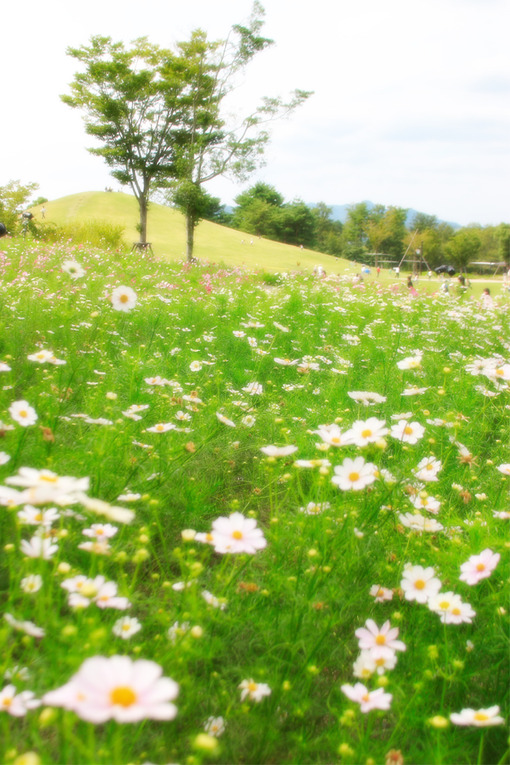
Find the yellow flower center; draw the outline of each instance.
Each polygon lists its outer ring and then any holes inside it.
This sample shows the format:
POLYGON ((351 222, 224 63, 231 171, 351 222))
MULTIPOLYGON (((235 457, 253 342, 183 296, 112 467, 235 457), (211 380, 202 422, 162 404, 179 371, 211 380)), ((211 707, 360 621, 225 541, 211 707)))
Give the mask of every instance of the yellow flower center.
POLYGON ((97 588, 95 585, 91 584, 83 583, 85 584, 82 584, 81 588, 79 588, 83 596, 89 598, 94 597, 97 593, 97 588))
POLYGON ((25 418, 29 415, 28 414, 26 410, 20 410, 19 412, 19 416, 23 418, 25 418))
POLYGON ((339 437, 335 436, 331 438, 331 442, 334 444, 340 444, 341 440, 339 437))
POLYGON ((375 643, 378 645, 385 645, 386 643, 386 639, 385 635, 381 634, 379 634, 376 636, 375 643))
POLYGON ((129 298, 128 295, 126 295, 125 293, 121 295, 120 298, 119 297, 121 303, 125 303, 128 302, 129 298))
POLYGON ((447 610, 449 608, 450 604, 450 602, 448 601, 441 601, 439 604, 439 608, 443 610, 447 610))
POLYGON ((404 429, 404 434, 406 435, 410 435, 413 433, 413 429, 411 426, 407 425, 404 429))
POLYGON ((348 475, 349 481, 350 481, 354 483, 360 479, 360 477, 359 473, 355 472, 353 472, 348 475))
POLYGON ((368 693, 362 696, 362 701, 367 702, 371 701, 370 700, 370 697, 368 693))
POLYGON ((484 571, 486 567, 485 564, 481 563, 478 563, 476 569, 479 573, 480 572, 484 571))
POLYGON ((419 579, 415 581, 414 585, 415 589, 419 590, 423 590, 425 588, 425 584, 424 580, 419 579))
POLYGON ((234 532, 233 530, 232 537, 235 539, 239 540, 243 538, 243 535, 241 531, 237 530, 235 530, 234 532))
POLYGON ((7 707, 7 708, 11 706, 13 700, 11 697, 7 697, 2 700, 2 706, 7 707))
POLYGON ((248 690, 250 693, 254 693, 257 689, 257 683, 256 683, 252 681, 248 683, 248 690))
POLYGON ((453 608, 452 609, 451 611, 452 615, 461 615, 461 610, 457 607, 453 608))
POLYGON ((375 665, 379 667, 384 666, 385 662, 385 659, 383 658, 378 658, 380 659, 375 660, 375 665))
POLYGON ((474 719, 478 721, 487 721, 489 718, 489 716, 481 712, 476 712, 474 715, 474 719))
POLYGON ((45 474, 41 474, 39 477, 39 480, 51 483, 56 483, 58 480, 58 476, 45 474))
POLYGON ((124 707, 128 707, 133 705, 137 699, 136 693, 129 687, 125 686, 120 686, 113 689, 110 693, 110 700, 112 704, 124 707))
POLYGON ((372 434, 372 430, 370 429, 366 429, 361 432, 361 436, 364 438, 367 438, 371 436, 372 434))

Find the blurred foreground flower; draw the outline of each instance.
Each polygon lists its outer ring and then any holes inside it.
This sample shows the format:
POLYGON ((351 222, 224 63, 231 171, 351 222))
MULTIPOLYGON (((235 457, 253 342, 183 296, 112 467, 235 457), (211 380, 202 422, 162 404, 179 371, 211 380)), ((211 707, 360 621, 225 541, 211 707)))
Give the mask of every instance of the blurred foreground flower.
POLYGON ((111 300, 112 306, 115 310, 120 311, 127 312, 131 310, 135 307, 137 300, 137 296, 132 288, 124 286, 119 286, 112 291, 111 296, 111 300))
POLYGON ((504 719, 499 715, 500 707, 496 705, 489 708, 476 710, 468 708, 464 709, 459 713, 452 713, 449 718, 455 725, 467 726, 486 727, 504 724, 504 719))
POLYGON ((78 671, 65 685, 44 695, 42 703, 52 706, 62 707, 75 712, 80 718, 93 723, 100 724, 112 719, 122 723, 137 722, 146 719, 171 720, 177 715, 177 708, 173 703, 179 692, 179 685, 170 678, 162 677, 162 668, 154 662, 145 660, 132 660, 126 656, 113 656, 108 658, 100 656, 86 659, 78 671))

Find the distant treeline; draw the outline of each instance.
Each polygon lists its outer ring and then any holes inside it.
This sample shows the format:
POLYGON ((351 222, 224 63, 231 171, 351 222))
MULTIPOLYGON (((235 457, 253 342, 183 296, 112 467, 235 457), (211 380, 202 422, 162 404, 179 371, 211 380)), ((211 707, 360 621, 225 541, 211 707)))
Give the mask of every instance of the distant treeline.
POLYGON ((272 186, 259 182, 236 197, 234 209, 229 210, 216 198, 210 197, 204 218, 252 235, 306 248, 360 262, 367 262, 380 254, 381 263, 400 260, 408 248, 433 268, 447 261, 462 270, 472 261, 505 262, 510 264, 510 224, 502 223, 497 226, 472 225, 458 229, 438 220, 435 216, 417 213, 407 225, 408 209, 381 205, 372 206, 364 202, 350 206, 345 223, 332 219, 332 208, 323 203, 311 206, 298 199, 289 202, 272 186))

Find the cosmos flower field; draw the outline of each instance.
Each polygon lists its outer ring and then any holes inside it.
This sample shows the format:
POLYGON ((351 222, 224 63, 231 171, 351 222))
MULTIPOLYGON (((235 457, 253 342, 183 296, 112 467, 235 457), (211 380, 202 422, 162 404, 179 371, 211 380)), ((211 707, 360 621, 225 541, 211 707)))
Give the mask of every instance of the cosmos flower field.
POLYGON ((217 763, 508 763, 509 677, 508 613, 510 488, 510 299, 501 294, 491 306, 453 295, 411 297, 405 288, 353 284, 350 278, 282 274, 269 287, 260 273, 202 265, 171 265, 83 247, 38 245, 12 240, 0 252, 1 303, 0 368, 0 761, 9 765, 217 763))

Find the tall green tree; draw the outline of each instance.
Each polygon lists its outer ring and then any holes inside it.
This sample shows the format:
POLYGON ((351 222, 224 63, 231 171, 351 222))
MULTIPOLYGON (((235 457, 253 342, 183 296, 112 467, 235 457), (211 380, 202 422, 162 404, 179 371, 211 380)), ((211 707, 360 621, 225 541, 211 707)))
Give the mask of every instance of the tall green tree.
POLYGON ((469 263, 475 259, 482 245, 480 236, 476 228, 472 228, 466 227, 456 232, 451 238, 445 246, 445 251, 452 262, 460 271, 465 270, 469 263))
POLYGON ((121 184, 130 186, 138 202, 140 243, 147 243, 147 215, 150 196, 153 191, 167 187, 176 173, 176 151, 175 134, 184 117, 182 96, 185 85, 178 57, 170 51, 149 43, 146 37, 135 40, 128 49, 120 42, 113 42, 110 37, 93 36, 89 45, 78 48, 68 48, 67 53, 81 63, 85 70, 74 75, 70 94, 60 96, 65 104, 83 111, 86 132, 102 144, 88 149, 91 153, 102 157, 111 169, 111 173, 121 184))
POLYGON ((289 114, 309 97, 310 93, 296 90, 287 101, 277 98, 263 98, 261 103, 238 121, 233 121, 226 116, 225 99, 235 88, 240 74, 254 57, 274 42, 261 35, 264 11, 260 3, 255 1, 251 17, 246 25, 235 24, 225 41, 209 41, 205 32, 197 30, 191 35, 191 39, 178 45, 182 75, 187 84, 182 97, 184 118, 176 140, 178 149, 177 174, 173 201, 186 215, 187 258, 192 259, 195 227, 203 216, 203 194, 202 185, 219 176, 227 176, 237 180, 245 180, 263 161, 264 150, 269 138, 268 126, 270 122, 289 114))
POLYGON ((34 183, 23 184, 17 180, 12 180, 0 187, 0 222, 3 223, 9 234, 16 234, 20 227, 20 215, 27 207, 33 192, 38 189, 38 184, 34 183))

